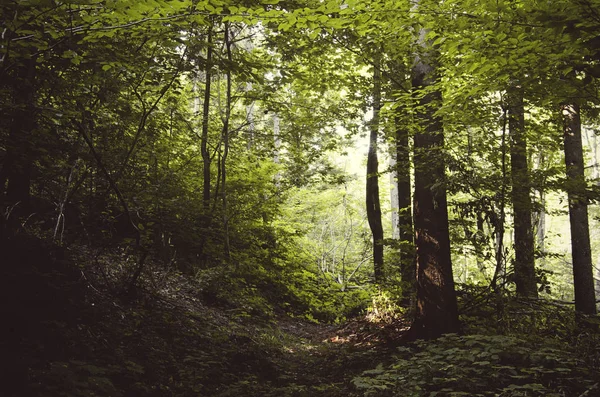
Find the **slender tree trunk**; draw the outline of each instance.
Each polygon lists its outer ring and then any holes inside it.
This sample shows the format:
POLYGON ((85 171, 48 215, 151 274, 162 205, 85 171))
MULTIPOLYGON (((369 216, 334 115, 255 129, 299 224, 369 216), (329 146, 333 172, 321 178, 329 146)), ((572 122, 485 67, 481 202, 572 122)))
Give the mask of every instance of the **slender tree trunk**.
POLYGON ((226 73, 226 97, 225 114, 222 121, 223 125, 222 132, 223 148, 223 156, 221 162, 222 194, 223 216, 224 238, 224 244, 225 254, 228 259, 230 256, 230 240, 229 236, 227 190, 226 178, 227 174, 226 162, 229 154, 229 125, 230 121, 232 100, 231 93, 232 89, 231 70, 229 69, 232 62, 232 54, 230 36, 229 22, 225 22, 224 36, 224 40, 227 58, 229 64, 226 73))
POLYGON ((567 187, 571 233, 572 255, 575 296, 575 307, 577 311, 586 314, 596 314, 594 282, 589 232, 585 174, 584 170, 580 115, 579 106, 575 104, 567 104, 562 106, 564 139, 564 146, 567 180, 567 187))
POLYGON ((402 284, 402 300, 408 304, 414 299, 416 292, 416 270, 414 254, 414 239, 413 224, 411 206, 411 188, 409 133, 408 128, 402 125, 399 117, 395 117, 396 133, 396 164, 397 194, 398 218, 398 226, 400 246, 400 268, 402 284))
POLYGON ((477 268, 485 275, 484 252, 485 232, 484 226, 485 222, 482 211, 476 214, 476 226, 477 230, 475 234, 473 239, 476 256, 476 260, 477 268))
POLYGON ((375 55, 373 82, 373 116, 370 127, 370 135, 369 148, 367 160, 366 201, 368 223, 372 232, 373 244, 373 260, 375 280, 376 283, 380 283, 384 280, 383 245, 383 233, 382 218, 379 194, 378 171, 378 145, 379 113, 381 105, 381 76, 379 54, 375 55))
MULTIPOLYGON (((274 146, 273 159, 274 164, 280 164, 281 146, 282 140, 281 142, 280 121, 278 114, 274 113, 272 118, 273 124, 273 142, 274 146)), ((280 185, 281 173, 280 174, 279 170, 275 176, 275 184, 279 189, 280 185)))
POLYGON ((530 187, 529 172, 527 160, 527 142, 525 132, 523 94, 521 88, 516 88, 509 95, 509 107, 508 111, 509 121, 509 133, 511 140, 510 150, 511 154, 512 198, 514 223, 515 256, 514 273, 517 295, 521 297, 528 297, 537 298, 538 294, 535 275, 534 252, 534 241, 532 223, 532 206, 530 194, 530 187))
POLYGON ((499 293, 498 283, 503 286, 505 282, 506 271, 506 267, 504 251, 505 222, 506 216, 506 205, 508 180, 507 163, 507 144, 506 140, 507 134, 508 111, 505 106, 503 109, 503 119, 501 142, 501 161, 502 183, 498 205, 499 213, 495 218, 493 224, 495 239, 495 257, 496 265, 493 277, 490 285, 492 289, 499 293))
MULTIPOLYGON (((400 237, 399 232, 398 203, 399 199, 398 197, 398 193, 397 168, 396 153, 391 153, 389 160, 389 166, 390 172, 389 176, 390 188, 391 223, 392 229, 391 238, 398 241, 400 237)), ((401 250, 398 251, 401 253, 401 250)))
MULTIPOLYGON (((246 106, 246 117, 248 125, 247 134, 247 148, 249 152, 253 149, 253 145, 255 132, 254 109, 255 104, 256 103, 252 102, 246 106)), ((246 92, 250 92, 252 89, 252 82, 247 82, 245 90, 246 92)))
MULTIPOLYGON (((543 267, 546 261, 545 256, 546 220, 546 214, 545 210, 546 202, 545 186, 541 185, 539 192, 539 209, 537 213, 536 247, 540 254, 540 265, 543 267)), ((543 151, 539 154, 538 161, 538 169, 541 169, 544 165, 544 155, 543 151)))
MULTIPOLYGON (((445 166, 443 148, 444 144, 443 127, 440 118, 434 115, 434 108, 441 99, 439 91, 426 94, 418 100, 416 115, 416 130, 414 140, 414 157, 415 189, 413 206, 414 212, 417 277, 417 298, 416 317, 410 332, 417 336, 428 339, 437 337, 443 334, 458 332, 460 328, 452 268, 445 180, 445 166)), ((417 57, 413 72, 413 88, 418 92, 434 83, 435 69, 421 57, 417 57)), ((424 40, 425 31, 421 31, 419 41, 424 50, 428 49, 424 40)))
POLYGON ((203 207, 206 213, 208 212, 210 207, 211 187, 211 157, 208 148, 209 116, 210 105, 212 70, 213 40, 213 27, 212 22, 208 28, 207 39, 207 48, 205 74, 205 83, 203 109, 201 139, 201 153, 203 161, 203 207))
MULTIPOLYGON (((255 106, 255 102, 251 100, 246 107, 246 118, 248 126, 247 130, 246 130, 247 148, 249 152, 253 149, 255 137, 255 123, 254 116, 255 106)), ((236 43, 236 47, 240 48, 244 50, 249 53, 253 51, 254 47, 254 43, 251 35, 247 38, 241 40, 236 43)), ((253 85, 251 81, 248 81, 244 89, 245 93, 248 94, 252 91, 253 85)))

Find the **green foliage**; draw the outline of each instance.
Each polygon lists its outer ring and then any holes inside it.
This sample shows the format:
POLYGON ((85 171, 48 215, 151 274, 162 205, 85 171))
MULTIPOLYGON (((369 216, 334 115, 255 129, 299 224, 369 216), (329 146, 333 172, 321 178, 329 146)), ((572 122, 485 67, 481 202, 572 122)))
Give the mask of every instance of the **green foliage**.
MULTIPOLYGON (((528 109, 527 132, 531 144, 532 184, 536 198, 536 220, 543 212, 563 222, 567 207, 559 191, 565 187, 560 129, 554 109, 565 100, 580 100, 589 117, 597 116, 598 36, 597 1, 420 1, 417 13, 411 1, 199 1, 34 0, 5 2, 0 5, 4 29, 0 39, 0 168, 1 233, 6 223, 51 238, 66 246, 108 247, 110 254, 93 257, 108 290, 121 289, 140 268, 140 283, 154 292, 164 287, 154 274, 194 275, 198 295, 205 304, 224 310, 237 322, 266 323, 283 313, 321 323, 338 323, 368 310, 372 319, 391 321, 401 312, 397 304, 402 285, 393 273, 380 291, 371 289, 370 240, 364 220, 363 179, 346 170, 346 165, 362 165, 358 151, 340 161, 339 155, 364 128, 371 82, 366 75, 375 54, 382 54, 383 98, 382 123, 390 132, 394 121, 414 134, 415 98, 426 93, 409 92, 415 55, 433 57, 440 76, 429 89, 443 93, 436 112, 445 125, 447 180, 455 277, 463 282, 460 297, 467 330, 538 335, 537 339, 503 336, 449 336, 431 344, 414 345, 394 366, 378 368, 355 382, 368 395, 412 393, 416 395, 455 394, 549 395, 585 392, 595 378, 568 352, 594 357, 593 338, 575 339, 577 323, 569 311, 538 303, 510 301, 510 294, 485 292, 497 264, 511 264, 511 246, 496 255, 499 234, 510 235, 510 176, 507 172, 506 90, 517 83, 523 88, 528 109), (9 201, 7 190, 22 170, 31 168, 26 193, 33 195, 30 207, 17 215, 26 200, 9 201), (425 55, 413 34, 422 28, 434 51, 425 55), (540 339, 551 332, 570 342, 571 346, 540 339), (150 253, 147 267, 137 266, 141 251, 150 253), (211 200, 202 201, 205 188, 211 200)), ((194 394, 211 393, 210 378, 232 385, 228 393, 242 395, 257 390, 267 377, 248 368, 270 364, 249 336, 233 333, 248 344, 238 368, 231 343, 222 351, 197 349, 186 355, 168 354, 153 372, 161 379, 162 395, 192 390, 194 394), (170 376, 198 380, 192 389, 170 376), (248 375, 236 379, 235 370, 248 375)), ((110 366, 100 360, 53 357, 40 376, 55 395, 120 395, 119 373, 133 395, 153 392, 140 381, 146 373, 133 352, 116 349, 122 363, 110 366)), ((572 280, 563 236, 546 234, 555 247, 539 247, 538 285, 547 296, 571 300, 572 280)), ((137 330, 147 316, 143 309, 125 312, 132 324, 121 328, 119 338, 145 337, 137 330)), ((230 341, 223 325, 214 334, 178 324, 224 346, 230 341)), ((328 385, 293 385, 287 390, 292 396, 328 390, 328 385)), ((389 272, 398 274, 398 255, 387 255, 389 272)), ((167 339, 155 338, 152 345, 169 351, 167 339)), ((181 278, 172 284, 171 293, 186 283, 181 278)), ((388 252, 403 249, 390 243, 388 252)), ((173 322, 166 313, 160 321, 173 322)))
POLYGON ((396 288, 390 288, 386 286, 377 288, 377 291, 371 294, 371 301, 367 311, 367 318, 373 322, 392 322, 400 318, 406 312, 405 308, 401 307, 399 303, 401 298, 401 289, 397 288, 399 284, 392 284, 392 286, 396 286, 396 288))
POLYGON ((359 315, 366 309, 370 298, 369 290, 357 289, 344 290, 341 284, 321 279, 313 272, 302 270, 292 274, 289 281, 289 292, 287 310, 293 314, 298 315, 315 322, 338 323, 359 315))
POLYGON ((504 336, 474 335, 460 336, 451 334, 442 337, 435 341, 421 342, 409 347, 399 348, 399 355, 394 364, 367 371, 353 380, 355 386, 367 396, 392 396, 401 394, 408 396, 492 396, 496 395, 509 396, 551 396, 578 395, 590 389, 598 380, 598 373, 577 356, 568 345, 551 339, 529 339, 520 337, 504 336))

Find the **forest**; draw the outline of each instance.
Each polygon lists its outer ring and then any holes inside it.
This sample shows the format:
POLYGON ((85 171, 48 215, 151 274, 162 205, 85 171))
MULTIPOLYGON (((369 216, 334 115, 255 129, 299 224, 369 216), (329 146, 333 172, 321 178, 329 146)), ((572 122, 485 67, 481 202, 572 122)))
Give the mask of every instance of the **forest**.
POLYGON ((3 0, 0 4, 0 310, 0 395, 9 397, 248 396, 577 396, 600 396, 600 74, 600 0, 3 0))

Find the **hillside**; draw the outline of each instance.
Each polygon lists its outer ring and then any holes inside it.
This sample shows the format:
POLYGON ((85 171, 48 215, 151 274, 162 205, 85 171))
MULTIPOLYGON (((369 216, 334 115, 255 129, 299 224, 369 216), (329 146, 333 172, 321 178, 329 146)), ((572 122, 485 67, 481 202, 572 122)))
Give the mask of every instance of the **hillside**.
MULTIPOLYGON (((315 323, 281 313, 274 315, 259 312, 256 307, 211 299, 199 282, 177 273, 145 272, 132 293, 124 296, 116 273, 105 274, 107 261, 115 268, 118 253, 95 255, 84 247, 60 248, 35 237, 22 235, 3 241, 1 248, 6 255, 2 270, 2 313, 6 326, 2 328, 3 373, 7 375, 2 387, 6 396, 329 396, 395 395, 394 388, 400 386, 414 396, 429 395, 427 384, 440 395, 454 395, 461 390, 479 391, 481 395, 492 395, 502 389, 502 396, 543 395, 571 396, 592 395, 600 379, 597 372, 600 356, 598 331, 569 330, 564 317, 552 319, 550 315, 538 314, 537 332, 519 338, 472 334, 491 325, 484 312, 465 318, 469 331, 462 337, 446 337, 436 341, 407 344, 401 338, 408 325, 400 320, 376 323, 362 316, 338 325, 315 323), (544 334, 560 323, 552 335, 544 334)), ((521 325, 507 323, 509 334, 518 335, 521 325)))
POLYGON ((274 316, 252 311, 257 308, 210 303, 201 284, 181 275, 155 272, 154 277, 160 278, 160 288, 155 288, 146 273, 132 294, 123 296, 113 283, 119 279, 102 278, 101 262, 107 258, 98 258, 82 248, 67 250, 53 246, 33 237, 20 236, 3 242, 1 249, 6 254, 2 269, 2 308, 3 317, 2 352, 3 373, 8 375, 2 387, 11 396, 241 396, 275 396, 298 395, 347 396, 355 394, 350 385, 352 377, 377 364, 381 353, 374 349, 378 338, 363 320, 341 325, 317 324, 282 314, 274 316))

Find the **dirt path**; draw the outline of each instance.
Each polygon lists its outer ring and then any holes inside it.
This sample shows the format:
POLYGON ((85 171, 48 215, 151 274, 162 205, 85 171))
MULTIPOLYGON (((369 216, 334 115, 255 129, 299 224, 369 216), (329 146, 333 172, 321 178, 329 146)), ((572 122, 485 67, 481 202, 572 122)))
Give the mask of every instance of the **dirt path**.
POLYGON ((295 320, 282 320, 278 325, 288 338, 285 342, 285 352, 273 362, 279 374, 270 395, 277 396, 361 396, 353 387, 352 379, 360 374, 365 370, 374 368, 378 364, 389 360, 393 352, 389 347, 390 340, 400 335, 402 330, 400 324, 384 326, 373 324, 363 320, 357 320, 347 323, 342 326, 312 324, 295 320))

